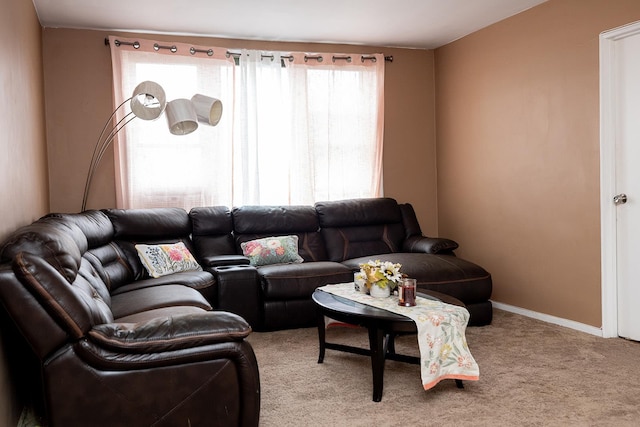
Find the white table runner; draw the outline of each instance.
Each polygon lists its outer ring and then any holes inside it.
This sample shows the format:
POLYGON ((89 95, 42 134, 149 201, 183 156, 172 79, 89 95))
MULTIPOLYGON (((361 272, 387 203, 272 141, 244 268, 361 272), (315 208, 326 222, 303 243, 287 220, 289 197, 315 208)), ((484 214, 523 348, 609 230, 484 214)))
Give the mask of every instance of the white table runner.
POLYGON ((420 352, 422 384, 425 390, 430 389, 443 379, 479 380, 479 367, 469 351, 465 335, 465 331, 470 315, 466 308, 420 297, 416 297, 416 306, 412 307, 399 306, 397 297, 393 296, 386 298, 375 298, 355 291, 353 282, 333 285, 328 285, 317 288, 323 291, 361 303, 406 316, 414 320, 417 326, 417 335, 420 352))

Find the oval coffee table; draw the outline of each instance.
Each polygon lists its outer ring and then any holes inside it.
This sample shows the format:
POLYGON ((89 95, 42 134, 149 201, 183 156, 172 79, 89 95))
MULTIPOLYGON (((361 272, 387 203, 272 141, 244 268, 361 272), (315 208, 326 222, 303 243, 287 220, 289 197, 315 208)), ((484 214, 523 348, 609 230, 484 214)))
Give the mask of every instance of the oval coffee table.
MULTIPOLYGON (((417 328, 415 323, 411 318, 382 309, 360 303, 317 289, 311 296, 318 309, 317 321, 319 344, 319 354, 318 363, 323 363, 326 349, 342 351, 371 357, 373 380, 373 401, 380 402, 382 397, 384 370, 385 359, 420 365, 420 357, 403 355, 395 353, 395 335, 417 333, 417 328), (325 316, 335 320, 349 324, 363 327, 368 330, 369 344, 369 349, 346 345, 326 342, 326 335, 325 316)), ((438 292, 422 290, 417 296, 464 307, 463 303, 455 298, 438 292)), ((463 387, 463 381, 456 379, 456 384, 459 388, 463 387)))

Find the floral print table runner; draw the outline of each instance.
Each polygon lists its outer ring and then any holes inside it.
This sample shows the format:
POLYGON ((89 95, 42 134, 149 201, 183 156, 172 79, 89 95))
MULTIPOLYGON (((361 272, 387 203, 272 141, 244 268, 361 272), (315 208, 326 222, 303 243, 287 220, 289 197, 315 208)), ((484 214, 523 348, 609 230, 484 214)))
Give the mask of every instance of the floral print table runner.
POLYGON ((422 384, 425 390, 432 388, 440 381, 446 379, 479 380, 479 367, 469 351, 465 335, 465 331, 470 315, 466 308, 420 297, 416 298, 416 306, 410 307, 399 306, 397 295, 386 298, 375 298, 355 291, 353 282, 323 286, 317 289, 364 304, 383 309, 411 318, 417 325, 417 335, 420 352, 422 384))

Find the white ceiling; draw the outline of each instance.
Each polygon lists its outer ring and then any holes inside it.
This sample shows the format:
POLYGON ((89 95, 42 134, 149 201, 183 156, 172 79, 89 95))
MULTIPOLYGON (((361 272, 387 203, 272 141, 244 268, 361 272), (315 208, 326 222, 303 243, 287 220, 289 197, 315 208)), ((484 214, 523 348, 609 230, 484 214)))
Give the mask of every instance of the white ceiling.
POLYGON ((376 46, 432 49, 446 44, 487 26, 542 3, 547 0, 272 0, 33 0, 42 27, 56 27, 123 31, 278 41, 342 43, 376 46))

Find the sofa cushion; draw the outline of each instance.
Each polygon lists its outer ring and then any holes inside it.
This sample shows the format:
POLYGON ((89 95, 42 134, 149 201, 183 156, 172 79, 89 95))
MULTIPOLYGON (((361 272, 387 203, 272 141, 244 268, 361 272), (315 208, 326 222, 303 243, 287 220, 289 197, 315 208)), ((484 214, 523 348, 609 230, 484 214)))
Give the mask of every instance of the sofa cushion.
POLYGON ((245 206, 234 208, 232 212, 235 236, 238 253, 242 253, 241 244, 248 241, 272 236, 298 235, 298 247, 299 255, 306 261, 326 261, 327 257, 324 240, 319 232, 319 224, 315 209, 311 206, 245 206))
POLYGON ((353 272, 347 267, 339 263, 327 262, 314 262, 298 264, 278 264, 258 267, 258 272, 262 278, 263 291, 265 300, 275 300, 310 299, 313 292, 317 287, 329 284, 349 282, 353 280, 353 272))
POLYGON ((191 253, 186 247, 182 241, 177 243, 156 245, 136 244, 135 247, 138 253, 140 260, 150 276, 156 278, 174 273, 188 271, 198 271, 202 269, 196 261, 191 253))
POLYGON ((87 240, 79 227, 72 223, 66 223, 55 218, 43 218, 31 224, 14 231, 5 241, 0 249, 0 261, 11 261, 19 254, 23 252, 29 253, 44 259, 64 276, 70 282, 74 281, 81 263, 82 255, 87 248, 87 240))
POLYGON ((331 261, 341 262, 347 259, 376 254, 396 252, 401 250, 402 244, 405 238, 405 231, 401 212, 396 200, 389 198, 373 198, 369 199, 356 199, 315 203, 315 207, 318 215, 322 235, 325 241, 328 256, 331 261))
POLYGON ((112 295, 116 295, 139 289, 168 285, 181 285, 190 287, 197 290, 201 290, 209 287, 215 284, 215 280, 212 274, 207 271, 185 271, 159 277, 160 278, 151 278, 136 280, 120 287, 112 292, 112 295))
MULTIPOLYGON (((154 208, 150 209, 108 209, 104 211, 112 223, 115 231, 114 240, 121 250, 125 262, 132 273, 132 281, 150 277, 141 262, 135 248, 135 244, 170 244, 181 242, 193 253, 192 243, 190 238, 191 230, 191 221, 186 211, 180 208, 154 208)), ((125 284, 120 282, 116 287, 125 284)))
POLYGON ((26 252, 17 254, 13 263, 13 271, 19 279, 36 297, 52 316, 72 337, 81 338, 92 326, 113 321, 113 316, 108 304, 95 290, 91 283, 80 274, 73 282, 69 282, 63 275, 44 259, 39 256, 26 252))
POLYGON ((180 208, 153 208, 149 209, 106 209, 104 211, 111 221, 113 225, 116 239, 144 241, 177 238, 188 236, 191 232, 191 226, 190 219, 186 211, 180 208))
POLYGON ((106 286, 109 291, 118 287, 122 284, 131 282, 135 277, 123 251, 113 242, 115 232, 112 224, 105 212, 94 210, 89 210, 79 213, 53 213, 46 216, 49 221, 61 223, 71 223, 78 227, 82 232, 86 239, 88 247, 82 254, 83 258, 89 261, 106 286))
POLYGON ((112 305, 111 307, 114 318, 119 318, 149 310, 166 307, 177 306, 190 306, 199 307, 205 310, 213 309, 203 296, 197 291, 189 287, 181 285, 163 285, 138 289, 113 295, 111 299, 112 305))
POLYGON ((195 253, 202 266, 206 266, 203 260, 211 256, 232 255, 236 254, 236 248, 233 236, 233 223, 231 212, 227 206, 215 206, 213 207, 196 207, 190 210, 189 214, 192 224, 192 239, 195 249, 195 253))
POLYGON ((249 258, 250 265, 255 266, 289 263, 299 263, 303 262, 303 258, 298 255, 298 236, 293 235, 291 236, 272 236, 260 239, 257 239, 241 243, 243 255, 249 258))
POLYGON ((319 222, 321 228, 345 227, 382 224, 395 223, 402 223, 402 214, 398 204, 393 198, 362 198, 358 199, 353 199, 334 201, 316 202, 315 207, 319 222))
POLYGON ((44 218, 57 218, 64 222, 69 222, 78 226, 86 238, 89 249, 105 245, 111 242, 114 236, 114 231, 112 223, 104 212, 96 210, 88 210, 80 213, 53 213, 49 214, 44 218))
POLYGON ((134 281, 136 276, 123 250, 115 243, 112 242, 99 247, 91 248, 83 254, 83 258, 89 261, 108 288, 109 292, 112 292, 124 284, 134 281))

